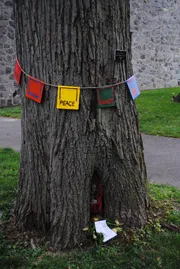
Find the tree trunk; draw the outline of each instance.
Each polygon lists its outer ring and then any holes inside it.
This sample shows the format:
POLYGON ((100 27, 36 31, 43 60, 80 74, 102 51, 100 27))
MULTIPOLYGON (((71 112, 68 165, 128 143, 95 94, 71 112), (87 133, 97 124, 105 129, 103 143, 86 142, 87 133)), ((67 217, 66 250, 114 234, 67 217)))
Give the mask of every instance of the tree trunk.
MULTIPOLYGON (((24 97, 26 80, 24 74, 21 81, 22 95, 22 136, 19 187, 16 209, 17 222, 20 228, 40 230, 50 234, 52 245, 60 249, 73 246, 84 240, 85 235, 82 229, 87 225, 90 218, 90 194, 91 182, 94 172, 98 174, 103 186, 104 208, 104 214, 106 218, 117 218, 127 226, 141 226, 145 224, 147 219, 147 193, 146 170, 144 161, 142 140, 139 129, 136 109, 125 84, 115 87, 116 108, 97 109, 94 105, 96 98, 96 90, 88 89, 81 90, 80 107, 79 111, 61 110, 56 109, 57 88, 46 86, 41 105, 24 97)), ((48 0, 21 1, 15 0, 17 55, 20 63, 27 73, 39 79, 49 83, 64 85, 91 86, 101 85, 123 81, 132 75, 130 27, 130 10, 129 1, 119 0, 56 0, 52 1, 48 0), (114 53, 116 49, 126 50, 126 60, 118 62, 114 60, 114 53)))
POLYGON ((175 102, 180 103, 180 93, 176 96, 172 96, 173 100, 173 102, 175 102))

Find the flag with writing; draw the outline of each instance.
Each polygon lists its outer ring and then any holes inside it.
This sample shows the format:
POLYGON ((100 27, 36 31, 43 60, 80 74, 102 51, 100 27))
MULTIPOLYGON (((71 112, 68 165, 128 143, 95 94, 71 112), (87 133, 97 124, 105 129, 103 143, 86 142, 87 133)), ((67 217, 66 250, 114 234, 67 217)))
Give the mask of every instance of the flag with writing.
POLYGON ((128 86, 130 92, 133 99, 133 100, 140 95, 140 91, 136 81, 135 75, 133 75, 133 76, 129 78, 126 82, 128 86))
POLYGON ((26 89, 26 97, 35 101, 39 103, 41 103, 44 87, 44 82, 41 81, 32 77, 28 77, 28 81, 26 89))
POLYGON ((113 107, 115 106, 115 102, 114 89, 113 87, 108 87, 110 88, 98 88, 97 90, 97 94, 98 108, 113 107))
POLYGON ((79 109, 80 90, 80 87, 70 86, 58 86, 57 101, 57 109, 77 110, 79 109))

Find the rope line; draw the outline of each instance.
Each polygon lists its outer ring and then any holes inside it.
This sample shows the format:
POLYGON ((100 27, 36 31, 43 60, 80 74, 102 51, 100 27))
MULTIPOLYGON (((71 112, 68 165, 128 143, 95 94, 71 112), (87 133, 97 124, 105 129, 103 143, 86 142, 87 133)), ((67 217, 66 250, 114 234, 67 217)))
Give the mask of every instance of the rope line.
MULTIPOLYGON (((119 82, 115 84, 108 85, 98 86, 94 86, 86 87, 88 86, 84 87, 80 87, 82 89, 103 89, 111 87, 115 87, 120 85, 126 83, 126 81, 122 81, 120 82, 119 82)), ((58 88, 59 85, 52 84, 42 81, 44 84, 45 85, 58 88)), ((28 77, 30 77, 32 76, 28 75, 21 67, 21 71, 28 77)), ((33 77, 35 80, 36 78, 33 77)), ((76 86, 78 87, 80 86, 76 86)))

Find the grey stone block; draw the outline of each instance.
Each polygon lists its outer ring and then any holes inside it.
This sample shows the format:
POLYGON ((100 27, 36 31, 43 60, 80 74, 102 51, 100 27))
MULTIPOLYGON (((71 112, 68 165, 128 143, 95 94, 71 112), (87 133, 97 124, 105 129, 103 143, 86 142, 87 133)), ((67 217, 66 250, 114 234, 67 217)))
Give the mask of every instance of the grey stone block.
POLYGON ((5 74, 10 74, 12 72, 12 68, 7 66, 5 72, 7 73, 5 74))
POLYGON ((12 12, 11 17, 12 20, 14 20, 14 12, 12 12))
POLYGON ((14 98, 13 99, 13 105, 17 105, 21 104, 21 100, 19 95, 14 98))
POLYGON ((8 99, 7 102, 7 106, 9 106, 7 107, 12 106, 13 102, 12 104, 12 99, 8 99))
POLYGON ((7 62, 11 62, 12 60, 12 56, 8 55, 7 58, 7 62))
POLYGON ((10 26, 14 28, 15 27, 15 23, 12 19, 11 21, 9 21, 10 26))
POLYGON ((13 1, 5 1, 4 5, 10 7, 14 6, 13 5, 13 1))
POLYGON ((7 101, 6 100, 2 98, 1 100, 0 98, 0 107, 6 107, 7 105, 7 101))
POLYGON ((137 76, 139 76, 138 81, 140 87, 145 89, 146 87, 153 88, 164 87, 168 85, 172 86, 176 86, 177 80, 177 69, 179 69, 176 64, 180 62, 180 51, 179 47, 180 41, 180 32, 179 23, 180 19, 179 14, 180 9, 179 6, 179 1, 173 0, 165 0, 159 1, 150 0, 146 1, 130 0, 131 6, 131 28, 134 32, 132 36, 133 68, 137 76), (145 72, 142 64, 146 64, 145 72), (151 79, 154 77, 154 81, 151 79))
POLYGON ((10 80, 14 80, 14 74, 11 74, 9 77, 10 80))
POLYGON ((9 54, 13 54, 14 53, 14 49, 12 48, 8 48, 10 49, 6 49, 6 53, 9 54))
POLYGON ((5 73, 4 69, 0 69, 0 75, 4 75, 5 73))
POLYGON ((9 43, 5 43, 4 46, 4 48, 10 48, 10 44, 9 43))
POLYGON ((10 32, 10 30, 7 35, 11 40, 14 40, 15 37, 14 32, 10 32))
POLYGON ((0 92, 5 92, 6 90, 5 86, 4 85, 0 85, 0 92))

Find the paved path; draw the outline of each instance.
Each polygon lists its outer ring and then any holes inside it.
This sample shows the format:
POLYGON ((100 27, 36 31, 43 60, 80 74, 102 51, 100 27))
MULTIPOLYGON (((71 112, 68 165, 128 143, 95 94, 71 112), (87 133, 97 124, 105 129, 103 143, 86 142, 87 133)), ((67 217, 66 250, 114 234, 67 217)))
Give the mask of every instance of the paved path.
POLYGON ((180 187, 180 139, 155 136, 147 135, 142 135, 143 139, 145 156, 148 178, 151 182, 154 182, 168 184, 178 187, 180 187))
MULTIPOLYGON (((164 183, 180 187, 180 139, 161 137, 146 135, 142 135, 144 144, 145 157, 148 175, 148 178, 151 182, 164 183)), ((10 147, 20 152, 20 142, 21 138, 20 127, 20 120, 0 117, 0 147, 10 147)))
POLYGON ((21 139, 21 121, 17 119, 8 118, 0 117, 0 148, 8 148, 6 147, 12 148, 18 151, 20 151, 21 139))

